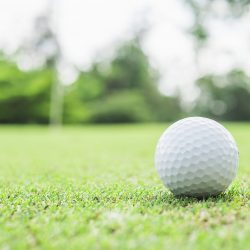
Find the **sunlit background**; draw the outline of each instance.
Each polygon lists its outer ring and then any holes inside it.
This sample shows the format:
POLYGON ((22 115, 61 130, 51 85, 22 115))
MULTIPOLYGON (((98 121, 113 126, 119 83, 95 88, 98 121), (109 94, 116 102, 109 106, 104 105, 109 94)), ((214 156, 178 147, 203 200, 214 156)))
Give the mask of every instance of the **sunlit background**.
POLYGON ((250 120, 250 114, 250 20, 249 1, 220 0, 216 1, 200 0, 131 0, 127 1, 103 0, 56 0, 52 1, 38 0, 9 1, 0 0, 0 123, 25 123, 60 124, 151 122, 172 121, 188 115, 199 115, 211 117, 220 120, 250 120))

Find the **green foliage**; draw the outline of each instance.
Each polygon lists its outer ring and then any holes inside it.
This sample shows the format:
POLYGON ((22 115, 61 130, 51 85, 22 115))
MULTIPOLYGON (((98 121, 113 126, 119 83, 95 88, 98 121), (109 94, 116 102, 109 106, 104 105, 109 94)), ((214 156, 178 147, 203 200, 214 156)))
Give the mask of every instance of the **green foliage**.
POLYGON ((52 73, 48 70, 41 70, 26 72, 21 71, 14 63, 9 62, 5 60, 1 60, 0 63, 0 122, 5 123, 24 123, 33 122, 44 123, 48 123, 49 115, 49 106, 50 90, 52 79, 52 73))
POLYGON ((132 40, 133 41, 126 42, 119 47, 114 57, 111 61, 109 70, 106 73, 106 84, 107 86, 106 91, 109 92, 114 90, 127 89, 147 89, 151 87, 156 84, 157 78, 157 74, 151 66, 148 58, 143 51, 138 41, 132 40))
POLYGON ((118 91, 111 94, 95 102, 90 105, 91 114, 90 121, 96 123, 120 123, 137 122, 141 122, 148 121, 152 118, 152 114, 150 114, 150 109, 145 101, 144 97, 139 92, 125 91, 118 91))
POLYGON ((81 73, 78 80, 70 87, 65 97, 66 102, 65 111, 66 112, 64 120, 68 121, 70 115, 74 115, 74 107, 70 105, 72 99, 72 105, 76 102, 86 109, 77 112, 82 116, 85 111, 86 116, 77 120, 97 123, 126 122, 164 121, 176 119, 181 113, 178 97, 165 97, 160 94, 157 88, 158 74, 151 66, 148 58, 143 51, 138 40, 134 39, 121 45, 117 50, 113 58, 108 62, 103 62, 93 65, 89 71, 81 73))
POLYGON ((151 90, 143 92, 143 95, 149 106, 152 116, 152 120, 157 121, 163 122, 164 121, 173 121, 178 119, 181 118, 181 117, 183 113, 182 109, 180 105, 180 99, 178 95, 170 97, 164 96, 159 94, 156 88, 151 88, 151 90))
POLYGON ((243 15, 248 13, 249 11, 250 0, 226 0, 226 3, 227 1, 229 5, 232 13, 234 17, 241 17, 243 15))
POLYGON ((63 122, 67 124, 72 123, 70 124, 77 123, 81 123, 85 122, 89 120, 89 111, 84 103, 80 101, 79 96, 78 96, 76 91, 71 91, 70 87, 68 90, 66 87, 64 102, 63 122))
POLYGON ((211 15, 210 8, 210 7, 213 3, 213 1, 207 0, 203 1, 191 0, 186 0, 188 1, 184 1, 191 10, 193 14, 193 23, 192 25, 188 31, 194 38, 198 46, 196 49, 199 49, 199 47, 203 46, 208 39, 209 38, 209 34, 208 30, 206 26, 206 20, 210 13, 211 15))
POLYGON ((197 23, 195 24, 194 24, 190 31, 193 36, 201 43, 206 41, 207 40, 209 35, 208 36, 208 31, 206 29, 202 24, 198 23, 197 23))
POLYGON ((192 12, 194 19, 192 26, 188 31, 195 39, 199 46, 203 46, 206 41, 207 41, 209 37, 209 33, 207 23, 211 17, 216 18, 214 17, 225 19, 229 17, 235 18, 239 18, 245 14, 249 13, 250 0, 227 0, 223 1, 228 4, 228 10, 229 10, 225 16, 220 16, 217 11, 215 16, 216 6, 213 5, 219 1, 211 0, 202 0, 204 1, 196 0, 184 0, 183 2, 189 7, 192 12))
POLYGON ((195 108, 195 113, 200 115, 219 118, 227 120, 250 120, 250 107, 249 103, 250 97, 250 78, 242 71, 238 70, 234 70, 223 76, 208 75, 203 77, 197 81, 197 85, 200 90, 200 96, 197 101, 195 108))
MULTIPOLYGON (((98 123, 162 121, 171 120, 180 117, 181 110, 178 97, 166 97, 161 95, 157 88, 158 74, 149 63, 149 59, 142 50, 139 39, 136 39, 123 43, 117 50, 115 54, 109 61, 105 61, 98 63, 94 63, 88 71, 80 72, 78 79, 71 86, 64 86, 63 119, 63 123, 79 123, 92 122, 98 123)), ((53 83, 53 69, 49 67, 26 72, 21 71, 16 64, 12 63, 5 59, 0 60, 0 122, 5 123, 48 123, 49 119, 49 110, 51 102, 51 96, 53 83)))
POLYGON ((47 127, 0 127, 0 163, 1 167, 0 184, 0 249, 7 249, 151 249, 207 249, 248 250, 250 246, 249 236, 250 232, 249 218, 250 210, 250 170, 249 166, 250 158, 249 150, 250 144, 250 123, 224 124, 232 133, 236 140, 240 151, 240 163, 238 177, 227 192, 218 197, 201 200, 186 198, 177 199, 164 187, 159 178, 154 167, 153 158, 156 142, 167 125, 137 125, 64 127, 59 133, 52 133, 47 127))
POLYGON ((76 92, 80 101, 84 102, 88 102, 97 99, 103 96, 104 90, 106 87, 103 81, 99 75, 98 74, 100 73, 95 70, 96 69, 92 69, 88 72, 82 72, 79 77, 77 81, 74 83, 72 87, 70 87, 72 92, 76 92))
POLYGON ((103 82, 96 74, 95 70, 93 69, 88 72, 82 72, 76 82, 70 86, 65 88, 64 105, 64 119, 63 119, 65 123, 78 123, 89 122, 90 116, 90 111, 86 104, 97 100, 97 99, 102 97, 104 90, 105 86, 103 82))

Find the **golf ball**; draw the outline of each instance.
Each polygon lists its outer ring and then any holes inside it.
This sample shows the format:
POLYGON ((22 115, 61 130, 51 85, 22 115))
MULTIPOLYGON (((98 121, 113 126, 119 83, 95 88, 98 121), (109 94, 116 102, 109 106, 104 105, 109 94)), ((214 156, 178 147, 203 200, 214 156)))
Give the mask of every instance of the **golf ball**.
POLYGON ((226 190, 236 176, 238 165, 238 151, 236 143, 234 139, 228 130, 216 121, 207 118, 199 117, 190 117, 178 121, 167 128, 158 141, 155 157, 155 164, 159 175, 165 186, 169 188, 176 196, 180 195, 198 197, 205 197, 217 195, 226 190))

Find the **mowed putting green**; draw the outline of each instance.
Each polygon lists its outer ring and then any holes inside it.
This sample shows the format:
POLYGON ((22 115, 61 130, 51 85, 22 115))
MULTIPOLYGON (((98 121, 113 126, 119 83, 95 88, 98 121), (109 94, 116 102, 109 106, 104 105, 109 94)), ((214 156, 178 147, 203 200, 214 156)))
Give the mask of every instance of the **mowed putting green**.
POLYGON ((240 153, 240 164, 237 178, 226 193, 216 198, 201 200, 187 198, 177 199, 163 186, 156 173, 153 161, 156 142, 166 126, 162 124, 158 125, 128 125, 104 126, 65 127, 60 131, 52 131, 45 127, 28 127, 6 126, 0 127, 0 249, 51 249, 55 248, 60 249, 222 249, 250 249, 250 124, 230 123, 224 123, 236 139, 240 153))

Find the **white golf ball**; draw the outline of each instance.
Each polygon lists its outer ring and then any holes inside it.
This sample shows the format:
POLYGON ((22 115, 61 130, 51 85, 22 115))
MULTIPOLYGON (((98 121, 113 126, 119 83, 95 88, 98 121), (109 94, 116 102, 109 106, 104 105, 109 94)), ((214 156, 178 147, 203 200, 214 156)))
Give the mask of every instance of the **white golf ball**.
POLYGON ((178 121, 169 127, 160 138, 158 142, 155 157, 155 164, 159 175, 165 186, 169 188, 175 195, 180 195, 198 197, 204 197, 217 195, 226 190, 236 176, 238 165, 238 150, 234 139, 228 130, 215 121, 207 118, 197 117, 190 117, 178 121))

